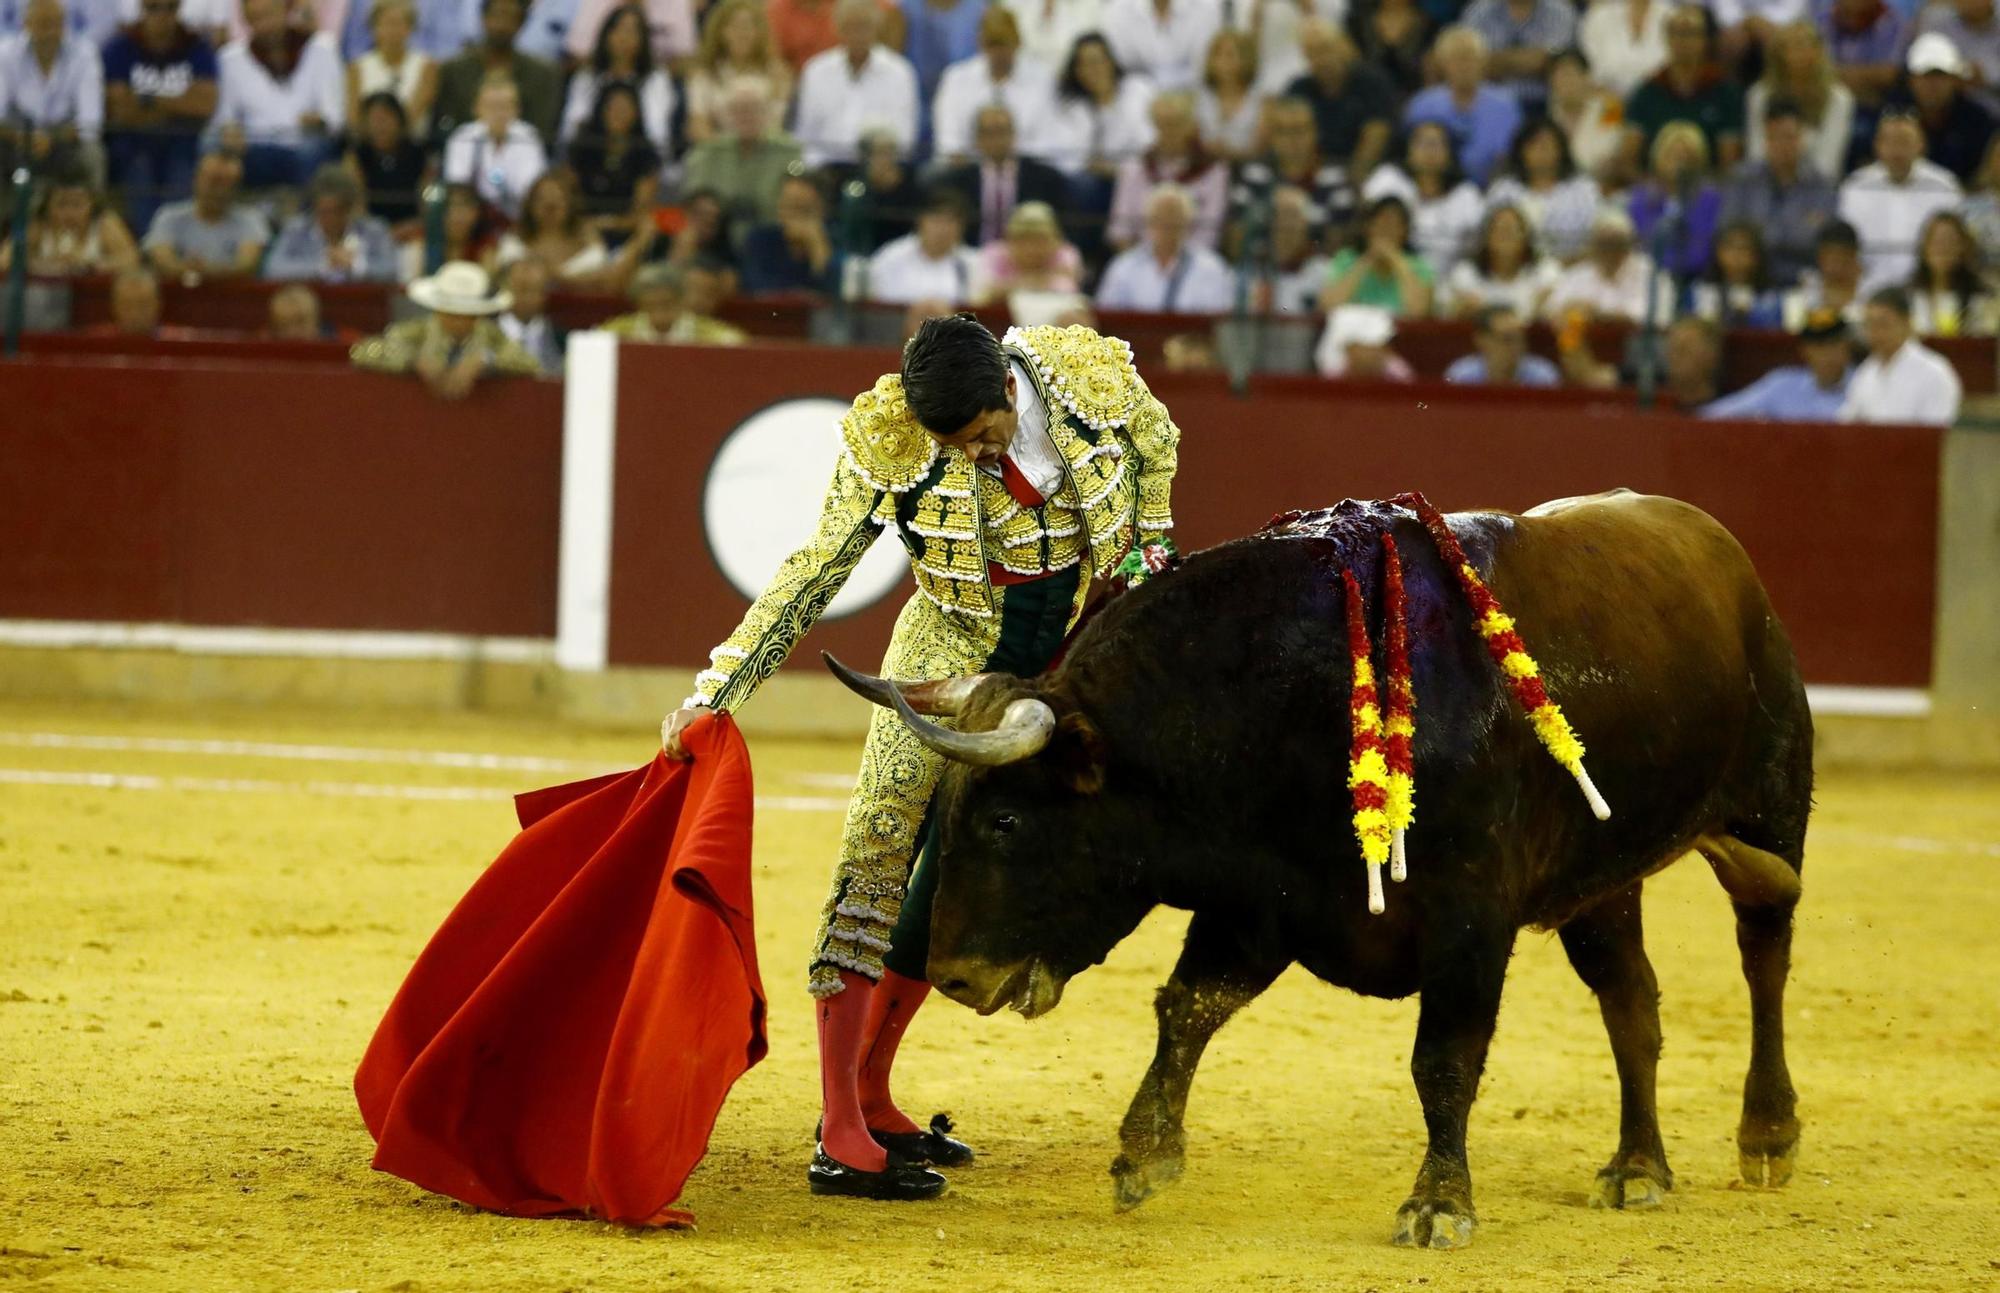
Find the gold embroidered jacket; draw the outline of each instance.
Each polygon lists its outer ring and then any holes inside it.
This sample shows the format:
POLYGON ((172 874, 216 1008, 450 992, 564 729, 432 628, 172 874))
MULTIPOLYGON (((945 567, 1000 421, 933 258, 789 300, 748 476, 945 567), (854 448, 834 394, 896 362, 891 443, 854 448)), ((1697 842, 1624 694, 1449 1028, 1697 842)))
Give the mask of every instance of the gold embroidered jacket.
POLYGON ((355 367, 390 373, 407 373, 413 370, 419 356, 428 350, 454 362, 466 346, 477 347, 484 355, 487 372, 525 376, 540 375, 537 361, 505 334, 492 318, 481 318, 466 341, 455 344, 437 324, 433 315, 392 325, 383 333, 363 340, 352 347, 349 355, 355 367))
MULTIPOLYGON (((1177 465, 1178 429, 1137 373, 1129 345, 1081 326, 1010 329, 1002 347, 1035 381, 1049 418, 1049 435, 1065 463, 1065 481, 1043 508, 1024 508, 966 456, 933 440, 907 408, 898 374, 885 375, 856 399, 842 423, 844 447, 813 538, 787 559, 726 642, 715 649, 688 702, 734 710, 783 664, 884 528, 893 527, 910 554, 917 590, 951 623, 976 640, 996 635, 998 596, 989 576, 989 560, 1018 573, 1058 571, 1083 561, 1093 576, 1107 576, 1136 541, 1157 537, 1173 526, 1169 490, 1177 465)), ((1089 588, 1087 579, 1079 581, 1078 609, 1089 588)))

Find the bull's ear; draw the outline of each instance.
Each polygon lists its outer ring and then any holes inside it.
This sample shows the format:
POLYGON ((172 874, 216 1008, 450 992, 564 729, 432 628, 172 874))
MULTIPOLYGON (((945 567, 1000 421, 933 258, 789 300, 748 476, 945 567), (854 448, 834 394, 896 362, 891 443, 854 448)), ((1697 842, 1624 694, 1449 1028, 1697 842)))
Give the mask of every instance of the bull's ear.
POLYGON ((1096 795, 1105 785, 1106 745, 1102 735, 1088 717, 1072 711, 1059 720, 1049 755, 1060 775, 1072 791, 1080 795, 1096 795))

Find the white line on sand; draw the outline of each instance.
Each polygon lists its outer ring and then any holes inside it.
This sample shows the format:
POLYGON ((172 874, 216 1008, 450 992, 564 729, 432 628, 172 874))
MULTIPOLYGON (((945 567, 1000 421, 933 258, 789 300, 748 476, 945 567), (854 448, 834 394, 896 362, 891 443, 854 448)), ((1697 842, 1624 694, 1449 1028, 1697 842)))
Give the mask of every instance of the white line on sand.
MULTIPOLYGON (((269 780, 216 778, 10 768, 0 768, 0 784, 98 789, 214 793, 285 793, 324 796, 440 801, 491 801, 512 799, 512 791, 486 787, 418 786, 380 783, 317 781, 292 782, 269 780)), ((824 812, 845 811, 846 799, 797 796, 758 796, 755 806, 769 812, 824 812)))
POLYGON ((406 765, 518 771, 600 773, 614 769, 602 763, 534 756, 466 752, 221 740, 41 732, 0 732, 0 745, 33 748, 139 752, 316 761, 406 765))

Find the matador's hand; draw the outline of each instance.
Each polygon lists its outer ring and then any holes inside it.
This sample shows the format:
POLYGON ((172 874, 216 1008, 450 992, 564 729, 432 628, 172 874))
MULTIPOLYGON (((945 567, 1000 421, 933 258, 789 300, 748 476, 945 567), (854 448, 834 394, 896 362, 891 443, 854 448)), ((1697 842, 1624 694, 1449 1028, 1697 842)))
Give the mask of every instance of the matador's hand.
POLYGON ((685 730, 701 718, 714 712, 707 706, 686 706, 668 715, 662 723, 661 732, 662 747, 669 757, 685 762, 691 759, 685 748, 682 737, 685 730))

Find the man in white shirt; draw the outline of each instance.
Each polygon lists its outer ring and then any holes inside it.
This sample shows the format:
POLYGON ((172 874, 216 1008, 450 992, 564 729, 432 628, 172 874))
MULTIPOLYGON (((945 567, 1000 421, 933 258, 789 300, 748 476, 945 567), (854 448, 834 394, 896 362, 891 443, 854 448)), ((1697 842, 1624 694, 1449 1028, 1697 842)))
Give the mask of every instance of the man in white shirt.
POLYGON ((964 243, 967 215, 962 198, 954 191, 940 188, 931 194, 917 220, 915 231, 890 241, 870 258, 868 270, 868 296, 872 301, 908 305, 923 304, 934 307, 935 314, 969 303, 978 255, 964 243))
POLYGON ((62 0, 29 0, 22 17, 22 33, 0 40, 0 156, 6 155, 11 136, 20 146, 15 155, 40 168, 75 157, 101 178, 103 160, 96 144, 101 131, 104 105, 102 64, 97 48, 69 29, 62 0))
POLYGON ((1620 320, 1638 323, 1645 317, 1648 279, 1652 266, 1650 258, 1634 250, 1634 227, 1629 215, 1615 206, 1602 207, 1594 221, 1586 257, 1564 271, 1551 288, 1543 309, 1551 320, 1561 320, 1568 311, 1580 309, 1593 319, 1620 320))
POLYGON ((527 190, 549 169, 547 155, 538 132, 519 118, 519 94, 514 82, 503 73, 493 73, 482 83, 475 106, 476 118, 454 129, 444 149, 443 176, 448 183, 472 184, 481 197, 512 219, 518 219, 527 190))
POLYGON ((840 43, 808 60, 801 72, 797 92, 795 135, 804 147, 804 162, 813 167, 858 160, 861 137, 871 128, 883 128, 895 136, 906 155, 916 142, 920 106, 915 68, 901 55, 879 44, 882 17, 874 0, 839 0, 835 20, 840 43))
POLYGON ((243 0, 243 12, 250 34, 224 47, 218 55, 218 105, 211 123, 225 145, 244 155, 246 185, 253 189, 302 184, 332 152, 331 140, 343 128, 346 108, 345 74, 333 38, 323 33, 308 35, 289 26, 283 0, 243 0))
POLYGON ((1032 142, 1039 138, 1043 122, 1054 109, 1054 76, 1047 66, 1020 52, 1021 33, 1014 15, 1007 9, 991 8, 982 17, 979 34, 981 54, 950 65, 942 75, 931 109, 936 157, 948 164, 966 160, 971 155, 973 122, 980 109, 996 103, 1009 109, 1018 136, 1032 142))
POLYGON ((1839 188, 1839 213, 1861 236, 1865 281, 1875 285, 1908 280, 1915 262, 1915 242, 1922 227, 1935 212, 1956 206, 1963 194, 1959 182, 1948 170, 1924 158, 1925 140, 1922 127, 1913 116, 1891 112, 1884 114, 1875 137, 1876 162, 1855 171, 1839 188))
POLYGON ((1188 240, 1196 208, 1190 194, 1179 185, 1163 184, 1155 188, 1146 203, 1146 239, 1109 262, 1100 284, 1096 300, 1101 309, 1167 313, 1218 314, 1230 311, 1236 298, 1236 277, 1218 253, 1188 240))
POLYGON ((1839 418, 1845 422, 1951 425, 1958 413, 1962 395, 1962 383, 1950 362, 1915 339, 1911 323, 1909 298, 1901 288, 1886 288, 1872 295, 1864 313, 1864 330, 1870 354, 1854 373, 1839 418))
POLYGON ((1208 46, 1222 25, 1220 6, 1216 0, 1109 0, 1104 11, 1104 33, 1125 72, 1144 76, 1162 90, 1195 89, 1201 85, 1208 46))

